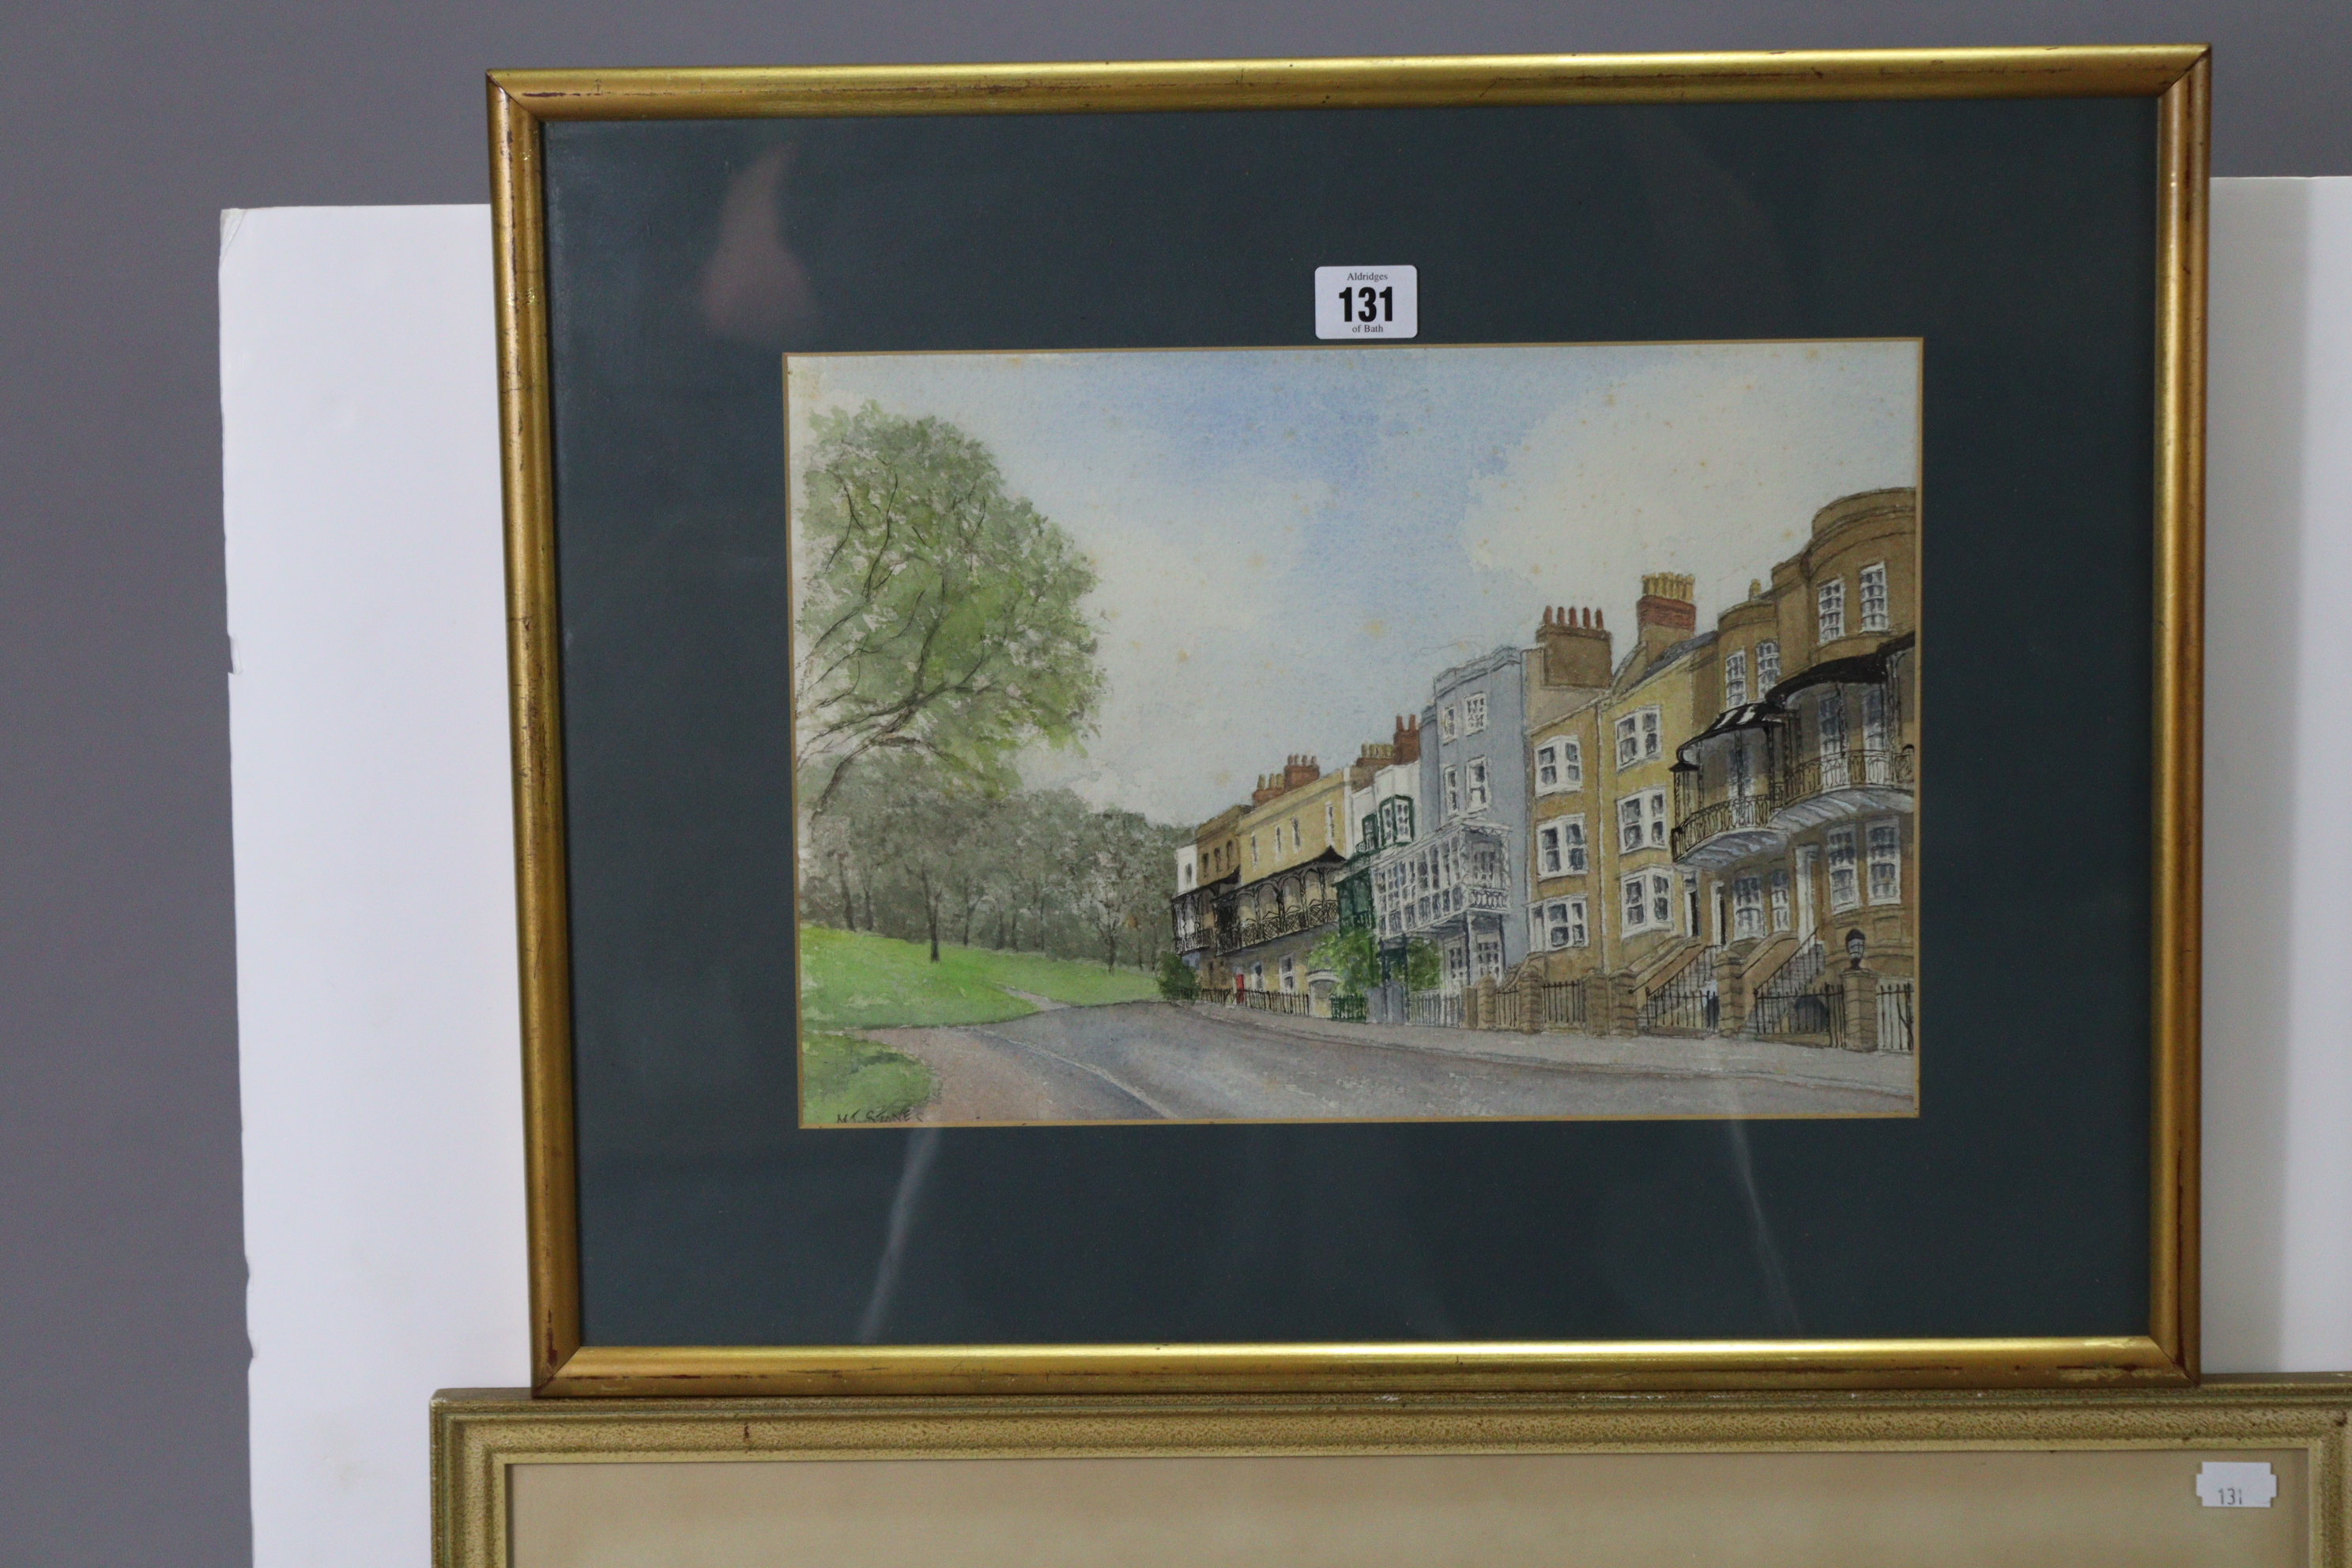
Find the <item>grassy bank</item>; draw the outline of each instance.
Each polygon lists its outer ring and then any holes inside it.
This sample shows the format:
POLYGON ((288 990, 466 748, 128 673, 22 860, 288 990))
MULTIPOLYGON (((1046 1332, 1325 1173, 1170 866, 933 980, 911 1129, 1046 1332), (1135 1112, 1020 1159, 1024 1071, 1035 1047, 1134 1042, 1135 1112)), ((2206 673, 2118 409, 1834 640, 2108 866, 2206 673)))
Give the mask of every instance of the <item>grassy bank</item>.
POLYGON ((940 963, 930 963, 927 945, 814 926, 802 933, 802 1109, 804 1123, 891 1121, 921 1106, 934 1091, 934 1076, 922 1061, 849 1032, 858 1029, 990 1023, 1036 1011, 1007 988, 1076 1006, 1140 999, 1157 994, 1150 975, 1042 956, 943 945, 940 963))
POLYGON ((1157 994, 1152 976, 1131 969, 1105 970, 1100 964, 943 944, 939 963, 929 963, 927 945, 859 932, 809 926, 801 933, 803 1029, 823 1032, 861 1028, 987 1023, 1022 1016, 1035 1008, 1007 992, 1017 989, 1074 1006, 1146 999, 1157 994))
POLYGON ((839 1034, 804 1034, 801 1045, 803 1071, 802 1109, 803 1123, 891 1121, 904 1116, 928 1100, 933 1090, 933 1075, 920 1061, 878 1044, 839 1034))

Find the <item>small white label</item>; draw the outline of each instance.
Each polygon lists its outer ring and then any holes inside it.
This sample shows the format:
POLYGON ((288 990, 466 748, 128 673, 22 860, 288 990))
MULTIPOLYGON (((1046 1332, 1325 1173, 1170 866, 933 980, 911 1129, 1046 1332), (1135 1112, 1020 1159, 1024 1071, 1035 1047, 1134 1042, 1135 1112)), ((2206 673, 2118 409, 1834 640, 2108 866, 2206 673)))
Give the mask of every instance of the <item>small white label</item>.
POLYGON ((1411 339, 1417 336, 1417 269, 1411 266, 1318 267, 1315 272, 1315 321, 1318 339, 1411 339))
POLYGON ((2277 1481, 2272 1467, 2268 1462, 2207 1462, 2202 1464, 2196 1481, 2196 1491, 2203 1505, 2210 1508, 2269 1508, 2277 1493, 2277 1481))

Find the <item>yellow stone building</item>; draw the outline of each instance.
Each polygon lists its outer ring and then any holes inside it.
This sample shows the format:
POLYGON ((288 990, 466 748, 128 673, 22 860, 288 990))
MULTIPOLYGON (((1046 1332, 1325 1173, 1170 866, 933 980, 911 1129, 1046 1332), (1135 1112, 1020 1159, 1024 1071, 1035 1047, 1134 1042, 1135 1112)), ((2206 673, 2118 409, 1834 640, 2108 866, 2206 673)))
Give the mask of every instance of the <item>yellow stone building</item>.
POLYGON ((1808 544, 1720 616, 1712 657, 1696 671, 1695 697, 1716 719, 1676 748, 1675 860, 1705 884, 1715 976, 1713 1007, 1724 1030, 1878 1049, 1913 1049, 1917 996, 1917 518, 1916 491, 1896 488, 1843 497, 1816 513, 1808 544))
POLYGON ((1703 943, 1698 890, 1674 858, 1671 844, 1675 746, 1704 726, 1695 679, 1714 635, 1697 633, 1693 580, 1683 574, 1655 574, 1643 577, 1633 647, 1611 670, 1611 637, 1598 613, 1554 610, 1538 632, 1539 644, 1609 673, 1605 685, 1577 688, 1564 712, 1531 729, 1528 752, 1531 780, 1529 952, 1520 983, 1588 983, 1567 1016, 1555 1000, 1549 1024, 1612 1030, 1640 1027, 1640 1003, 1691 962, 1703 943))
MULTIPOLYGON (((1528 1007, 1544 993, 1542 1025, 1610 1031, 1735 1034, 1882 1049, 1911 1049, 1916 1010, 1917 524, 1915 491, 1895 489, 1843 497, 1816 513, 1808 543, 1699 632, 1690 577, 1667 573, 1644 576, 1633 645, 1602 691, 1573 696, 1538 723, 1530 702, 1529 960, 1516 978, 1528 1007)), ((1559 609, 1548 614, 1538 642, 1606 663, 1610 646, 1599 615, 1559 609)))
MULTIPOLYGON (((1193 950, 1203 996, 1233 993, 1237 974, 1245 991, 1297 998, 1295 1006, 1305 1011, 1308 988, 1308 952, 1338 925, 1337 889, 1349 851, 1349 790, 1353 773, 1371 774, 1368 764, 1324 774, 1314 757, 1294 754, 1280 772, 1261 777, 1249 805, 1221 813, 1194 841, 1195 857, 1208 856, 1199 874, 1210 878, 1198 899, 1193 950)), ((1186 920, 1181 893, 1176 919, 1181 948, 1186 920)))

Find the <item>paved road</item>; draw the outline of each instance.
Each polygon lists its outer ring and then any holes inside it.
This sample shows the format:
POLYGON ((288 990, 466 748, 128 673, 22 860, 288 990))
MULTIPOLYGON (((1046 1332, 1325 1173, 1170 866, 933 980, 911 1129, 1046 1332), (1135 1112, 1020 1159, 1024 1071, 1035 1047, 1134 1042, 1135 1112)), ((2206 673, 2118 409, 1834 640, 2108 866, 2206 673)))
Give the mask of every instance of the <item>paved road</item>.
POLYGON ((1649 1042, 1648 1062, 1510 1059, 1509 1039, 1457 1030, 1409 1031, 1428 1037, 1427 1047, 1308 1034, 1286 1020, 1238 1009, 1179 1007, 1157 1001, 1050 1010, 994 1025, 866 1031, 874 1037, 925 1061, 940 1079, 940 1091, 912 1120, 950 1124, 1118 1121, 1394 1119, 1458 1117, 1687 1117, 1909 1114, 1915 1103, 1907 1087, 1811 1079, 1753 1065, 1738 1068, 1693 1058, 1686 1067, 1674 1061, 1676 1042, 1649 1042))

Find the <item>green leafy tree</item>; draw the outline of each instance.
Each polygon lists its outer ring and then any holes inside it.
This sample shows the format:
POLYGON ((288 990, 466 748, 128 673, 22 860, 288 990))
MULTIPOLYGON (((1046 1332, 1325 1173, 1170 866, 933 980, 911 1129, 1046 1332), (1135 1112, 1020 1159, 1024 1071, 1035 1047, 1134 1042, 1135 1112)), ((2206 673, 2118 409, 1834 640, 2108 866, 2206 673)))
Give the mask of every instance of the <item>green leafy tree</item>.
POLYGON ((1096 813, 1088 826, 1089 854, 1080 904, 1107 970, 1115 969, 1120 940, 1138 926, 1139 888, 1159 886, 1156 876, 1157 837, 1141 815, 1122 810, 1096 813))
MULTIPOLYGON (((834 867, 848 926, 855 930, 855 904, 847 893, 852 878, 866 891, 867 928, 929 940, 931 961, 939 961, 942 925, 961 912, 955 901, 966 863, 975 857, 996 805, 970 780, 927 757, 887 754, 845 783, 832 808, 811 822, 817 868, 834 867), (873 889, 885 887, 884 919, 875 918, 873 889)), ((825 910, 823 890, 816 890, 814 913, 825 910)))
POLYGON ((1433 990, 1439 986, 1441 978, 1441 963, 1439 951, 1434 944, 1423 940, 1414 939, 1408 942, 1406 951, 1405 979, 1408 989, 1414 991, 1433 990))
POLYGON ((1360 996, 1378 980, 1378 957, 1373 935, 1368 928, 1340 930, 1322 938, 1307 957, 1311 967, 1331 970, 1337 977, 1340 994, 1360 996))
POLYGON ((1192 837, 1189 829, 1137 819, 1138 851, 1130 864, 1120 895, 1127 912, 1125 924, 1132 964, 1139 970, 1152 970, 1172 935, 1171 906, 1176 849, 1192 837))
POLYGON ((1087 734, 1103 692, 1095 638, 1080 603, 1097 579, 1069 537, 1025 500, 1007 495, 994 457, 976 439, 938 417, 899 417, 869 402, 857 410, 817 414, 798 521, 799 595, 795 681, 797 766, 803 779, 824 778, 813 809, 827 810, 859 761, 876 752, 921 754, 997 792, 1015 784, 1010 754, 1031 742, 1071 745, 1087 734))
MULTIPOLYGON (((1091 868, 1095 837, 1094 815, 1067 789, 1024 793, 1010 840, 1013 851, 1008 885, 1016 906, 1028 918, 1039 952, 1062 952, 1055 941, 1056 920, 1063 935, 1077 935, 1068 913, 1083 896, 1082 879, 1091 868)), ((1069 951, 1082 951, 1082 938, 1069 951)))
POLYGON ((1017 809, 1017 796, 982 796, 976 800, 964 828, 964 836, 948 859, 945 876, 946 899, 950 917, 959 927, 961 945, 972 946, 974 922, 982 908, 1009 882, 1006 839, 1017 809))

